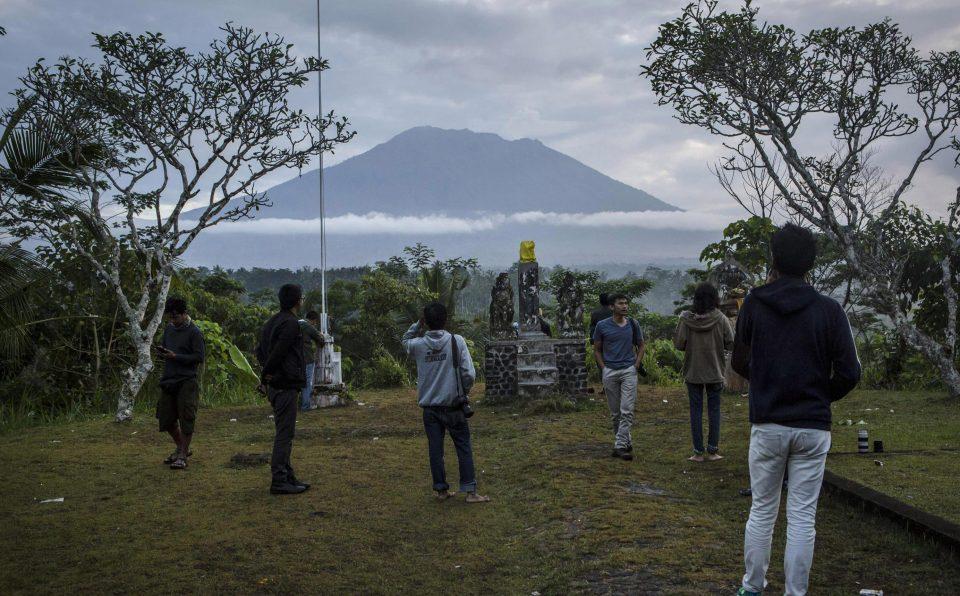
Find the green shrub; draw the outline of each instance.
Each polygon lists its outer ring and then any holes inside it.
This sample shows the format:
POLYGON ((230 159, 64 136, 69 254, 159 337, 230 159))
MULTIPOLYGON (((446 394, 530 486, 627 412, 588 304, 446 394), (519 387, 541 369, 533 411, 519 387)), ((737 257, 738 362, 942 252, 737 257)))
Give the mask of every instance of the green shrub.
POLYGON ((404 365, 386 350, 379 349, 371 359, 364 365, 359 374, 359 385, 364 388, 388 388, 409 386, 410 382, 408 373, 404 365))
POLYGON ((674 347, 671 340, 660 339, 647 342, 643 362, 648 375, 640 378, 641 383, 660 386, 675 386, 683 383, 682 370, 685 355, 674 347))

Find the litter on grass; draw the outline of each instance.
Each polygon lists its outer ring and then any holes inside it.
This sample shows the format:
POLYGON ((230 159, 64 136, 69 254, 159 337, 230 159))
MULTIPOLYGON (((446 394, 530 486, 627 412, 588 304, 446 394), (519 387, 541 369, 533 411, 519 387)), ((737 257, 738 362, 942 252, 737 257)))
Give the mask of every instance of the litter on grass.
POLYGON ((53 503, 60 503, 64 502, 64 497, 58 497, 60 498, 55 498, 47 499, 39 501, 40 504, 53 503))

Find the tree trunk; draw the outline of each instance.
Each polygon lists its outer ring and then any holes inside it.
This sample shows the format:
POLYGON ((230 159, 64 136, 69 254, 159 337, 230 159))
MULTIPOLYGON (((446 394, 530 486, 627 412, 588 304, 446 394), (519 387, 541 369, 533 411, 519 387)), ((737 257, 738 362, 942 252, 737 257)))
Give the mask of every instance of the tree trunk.
POLYGON ((913 347, 919 351, 933 364, 939 369, 941 377, 951 397, 960 400, 960 375, 956 363, 946 349, 936 341, 920 331, 912 324, 902 322, 898 327, 899 331, 913 347))
POLYGON ((142 301, 139 312, 127 312, 131 328, 129 336, 137 355, 136 363, 125 371, 123 383, 118 400, 115 418, 116 422, 130 421, 133 417, 134 402, 146 379, 153 368, 152 353, 152 342, 162 321, 164 312, 164 304, 167 298, 172 275, 171 271, 161 271, 156 279, 157 294, 154 299, 155 308, 148 320, 146 316, 148 301, 142 301), (146 328, 141 326, 146 319, 146 328))
POLYGON ((149 374, 153 368, 152 356, 150 351, 151 347, 150 341, 148 340, 137 346, 137 362, 124 372, 124 377, 118 401, 115 422, 123 422, 132 420, 135 399, 149 374))

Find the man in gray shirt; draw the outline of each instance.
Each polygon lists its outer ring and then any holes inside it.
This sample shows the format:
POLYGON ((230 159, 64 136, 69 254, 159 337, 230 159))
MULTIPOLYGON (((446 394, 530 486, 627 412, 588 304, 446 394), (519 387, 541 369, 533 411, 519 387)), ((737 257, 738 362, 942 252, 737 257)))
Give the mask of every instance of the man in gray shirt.
POLYGON ((423 421, 428 440, 429 458, 435 496, 443 501, 452 496, 446 481, 443 453, 444 435, 448 430, 458 455, 460 491, 467 493, 466 502, 471 503, 488 502, 489 498, 478 493, 469 427, 464 407, 470 389, 475 381, 476 373, 465 340, 444 330, 447 320, 447 311, 443 304, 434 301, 423 308, 423 318, 408 329, 401 340, 404 350, 416 360, 418 375, 418 403, 423 411, 423 421))
POLYGON ((610 297, 610 302, 613 307, 612 317, 600 321, 597 325, 592 338, 594 345, 594 353, 596 361, 601 368, 603 383, 615 436, 615 445, 611 455, 626 460, 633 460, 631 431, 637 394, 638 375, 644 351, 644 339, 638 323, 634 319, 627 317, 629 300, 624 294, 617 294, 610 297))

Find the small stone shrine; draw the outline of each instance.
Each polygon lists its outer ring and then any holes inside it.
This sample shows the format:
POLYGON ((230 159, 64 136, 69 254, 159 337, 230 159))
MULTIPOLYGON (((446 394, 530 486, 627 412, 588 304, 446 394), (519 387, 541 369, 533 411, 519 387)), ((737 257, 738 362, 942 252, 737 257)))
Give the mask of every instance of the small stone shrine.
POLYGON ((572 275, 568 274, 562 279, 558 293, 557 338, 550 338, 541 331, 539 315, 539 267, 535 257, 533 241, 524 241, 521 245, 518 279, 519 306, 517 331, 513 328, 514 308, 513 289, 510 284, 508 273, 500 273, 491 292, 490 330, 494 340, 488 344, 485 355, 486 399, 505 400, 554 394, 577 396, 587 393, 586 347, 583 325, 583 296, 572 275))

